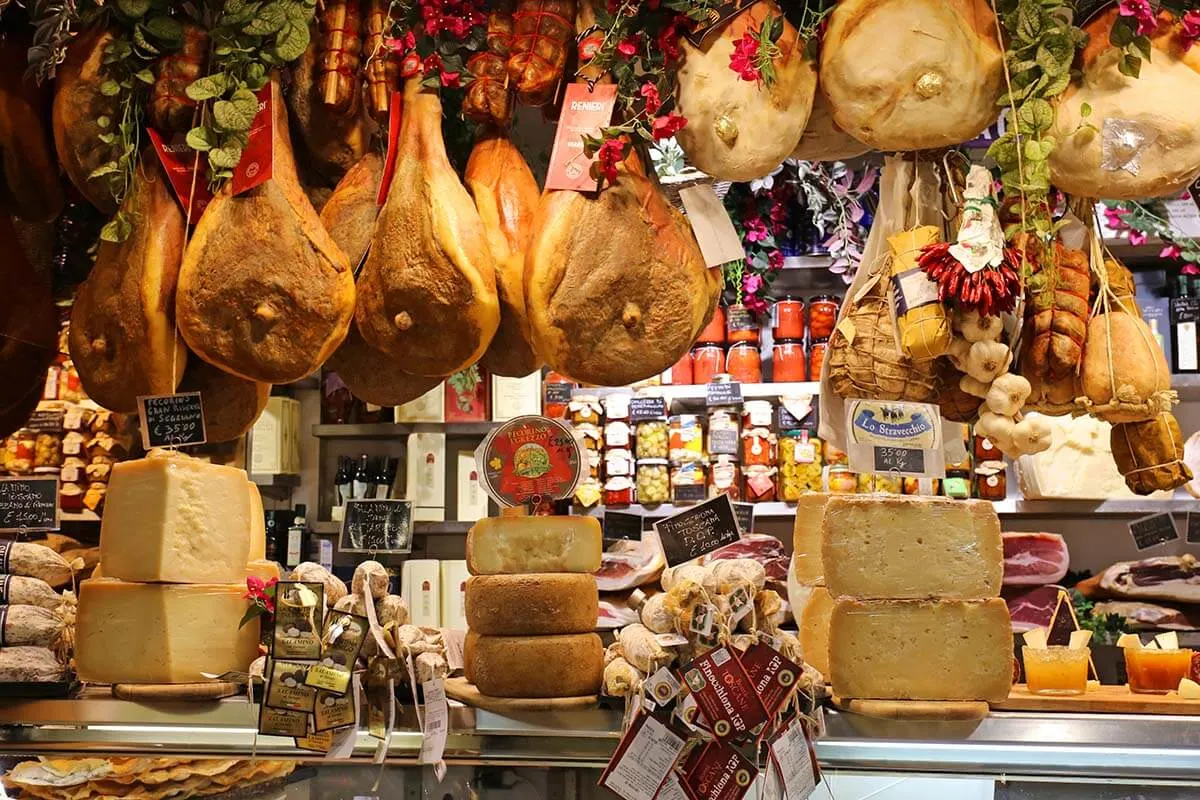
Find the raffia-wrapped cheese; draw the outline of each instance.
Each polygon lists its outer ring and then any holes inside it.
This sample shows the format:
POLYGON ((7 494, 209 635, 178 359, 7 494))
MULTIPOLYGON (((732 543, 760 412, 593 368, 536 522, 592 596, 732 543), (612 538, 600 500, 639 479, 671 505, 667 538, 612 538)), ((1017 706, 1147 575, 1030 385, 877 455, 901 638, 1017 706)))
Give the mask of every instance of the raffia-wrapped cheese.
POLYGON ((835 122, 851 136, 879 150, 915 150, 950 146, 973 138, 997 118, 996 102, 1003 85, 1002 49, 997 42, 995 20, 987 0, 841 0, 830 17, 821 55, 822 90, 831 104, 835 122))
POLYGON ((1147 495, 1160 490, 1172 490, 1191 481, 1193 474, 1183 460, 1183 439, 1178 423, 1173 414, 1164 411, 1148 421, 1116 424, 1111 429, 1111 445, 1113 458, 1129 489, 1139 495, 1147 495))
POLYGON ((1200 175, 1200 47, 1184 48, 1169 14, 1161 14, 1158 30, 1151 35, 1151 59, 1143 59, 1138 79, 1122 75, 1118 68, 1120 50, 1110 43, 1109 35, 1119 11, 1115 6, 1086 25, 1091 40, 1081 55, 1082 74, 1060 98, 1053 131, 1058 143, 1049 158, 1052 184, 1065 191, 1079 196, 1130 199, 1161 196, 1180 192, 1200 175), (1081 112, 1086 105, 1092 112, 1085 118, 1081 112))
POLYGON ((918 265, 917 260, 922 248, 941 241, 941 232, 937 227, 927 225, 904 231, 888 237, 888 243, 892 254, 891 267, 892 285, 896 303, 896 313, 901 345, 905 354, 917 361, 925 361, 943 355, 949 347, 952 333, 947 311, 938 298, 938 285, 918 265))

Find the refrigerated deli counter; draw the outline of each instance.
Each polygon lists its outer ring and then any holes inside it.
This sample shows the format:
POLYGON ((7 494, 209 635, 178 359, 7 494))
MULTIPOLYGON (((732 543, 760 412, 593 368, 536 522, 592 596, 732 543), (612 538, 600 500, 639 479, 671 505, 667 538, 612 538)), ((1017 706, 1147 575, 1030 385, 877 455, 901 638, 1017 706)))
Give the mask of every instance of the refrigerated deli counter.
MULTIPOLYGON (((432 766, 419 764, 422 738, 412 706, 403 706, 384 752, 366 730, 360 730, 351 755, 344 759, 323 759, 297 749, 289 739, 257 735, 258 708, 241 697, 209 702, 137 703, 86 693, 79 699, 19 699, 0 701, 0 750, 7 766, 30 757, 86 756, 92 758, 140 756, 227 759, 281 759, 299 762, 283 784, 266 784, 263 796, 313 799, 338 797, 541 798, 611 797, 595 783, 620 738, 622 712, 619 707, 504 715, 452 704, 444 760, 447 770, 440 782, 432 766)), ((1157 798, 1168 800, 1200 796, 1200 716, 994 712, 980 721, 920 721, 879 719, 824 709, 825 733, 814 745, 824 780, 814 797, 857 798, 1157 798)))

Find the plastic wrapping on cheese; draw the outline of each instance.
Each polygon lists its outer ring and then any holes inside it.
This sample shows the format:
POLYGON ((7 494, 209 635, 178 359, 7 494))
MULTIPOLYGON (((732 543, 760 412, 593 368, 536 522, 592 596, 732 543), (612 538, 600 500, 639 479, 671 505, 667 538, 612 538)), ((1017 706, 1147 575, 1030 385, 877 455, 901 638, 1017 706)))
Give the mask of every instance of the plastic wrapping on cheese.
POLYGON ((237 468, 211 464, 179 453, 155 452, 143 459, 116 464, 112 467, 100 538, 101 559, 106 576, 132 581, 186 583, 242 583, 250 556, 251 536, 251 503, 246 472, 237 468))
POLYGON ((594 573, 601 567, 602 535, 600 525, 596 518, 573 516, 490 517, 481 519, 469 531, 466 544, 466 557, 471 575, 484 575, 563 572, 580 573, 594 573))
POLYGON ((883 495, 830 497, 822 523, 822 552, 826 586, 833 597, 921 599, 925 598, 972 599, 999 597, 1003 573, 1003 550, 999 520, 989 501, 883 495))
POLYGON ((822 546, 821 531, 826 505, 831 495, 825 493, 808 493, 801 495, 796 505, 793 539, 793 552, 792 573, 797 581, 806 585, 821 584, 824 580, 824 573, 821 550, 822 546))
POLYGON ((205 680, 204 673, 219 674, 229 671, 245 671, 257 655, 260 629, 257 619, 241 627, 247 604, 245 583, 176 585, 126 582, 110 578, 84 580, 80 585, 76 635, 76 667, 80 680, 101 683, 185 683, 205 680))
POLYGON ((830 671, 835 695, 844 698, 904 700, 957 700, 999 702, 1008 696, 1012 678, 1012 636, 1008 610, 1003 600, 867 600, 839 599, 832 612, 829 645, 830 671))
MULTIPOLYGON (((1053 417, 1037 414, 1026 414, 1039 418, 1051 426, 1051 444, 1049 449, 1035 455, 1021 456, 1016 463, 1017 476, 1022 495, 1027 499, 1071 498, 1076 499, 1132 499, 1137 497, 1126 485, 1114 462, 1111 449, 1111 424, 1092 417, 1053 417)), ((1170 492, 1156 492, 1150 497, 1165 498, 1170 496, 1170 492)))

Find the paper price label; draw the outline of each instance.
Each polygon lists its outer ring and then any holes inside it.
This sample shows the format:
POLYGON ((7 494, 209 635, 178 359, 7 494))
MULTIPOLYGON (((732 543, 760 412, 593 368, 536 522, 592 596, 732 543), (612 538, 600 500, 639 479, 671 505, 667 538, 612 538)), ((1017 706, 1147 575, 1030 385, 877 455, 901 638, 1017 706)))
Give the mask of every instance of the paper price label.
POLYGON ((795 719, 790 726, 772 741, 769 746, 771 762, 778 771, 788 800, 804 800, 812 794, 819 782, 812 749, 803 725, 799 719, 795 719))
POLYGON ((707 266, 713 268, 730 262, 744 260, 746 256, 743 244, 723 203, 717 196, 711 184, 698 184, 679 189, 679 195, 707 266))
POLYGON ((1179 540, 1179 533, 1175 526, 1172 515, 1168 513, 1158 513, 1139 518, 1129 523, 1129 530, 1139 551, 1148 549, 1169 542, 1179 540))
POLYGON ((636 718, 619 743, 613 756, 598 783, 625 800, 653 800, 683 749, 687 737, 670 718, 665 721, 657 716, 642 711, 636 718))

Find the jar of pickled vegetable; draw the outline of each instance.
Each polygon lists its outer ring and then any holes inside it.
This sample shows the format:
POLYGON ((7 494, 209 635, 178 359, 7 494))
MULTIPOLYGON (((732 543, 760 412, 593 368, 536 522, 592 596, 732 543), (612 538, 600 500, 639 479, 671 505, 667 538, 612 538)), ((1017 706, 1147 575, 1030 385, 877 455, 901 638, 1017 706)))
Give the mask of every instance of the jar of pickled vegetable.
POLYGON ((670 420, 669 445, 669 457, 671 461, 677 463, 702 461, 704 448, 702 423, 699 415, 688 414, 672 416, 670 420))
POLYGON ((703 462, 693 461, 672 466, 670 474, 671 492, 672 501, 677 504, 700 501, 706 499, 707 487, 707 472, 703 462))
POLYGON ((804 346, 801 341, 787 340, 777 340, 773 346, 772 366, 773 381, 777 383, 788 382, 802 382, 807 380, 807 361, 804 346))
POLYGON ((543 414, 548 417, 557 419, 566 418, 568 405, 570 404, 572 391, 578 386, 560 373, 553 370, 547 373, 543 383, 543 414))
POLYGON ((742 440, 742 461, 745 466, 776 466, 776 436, 767 429, 761 428, 743 429, 742 440))
POLYGON ((941 479, 929 478, 905 477, 903 480, 903 494, 908 495, 937 496, 941 494, 941 479))
POLYGON ((575 426, 588 425, 599 426, 601 423, 603 407, 598 396, 592 395, 576 395, 568 405, 568 413, 571 423, 575 426))
POLYGON ((706 452, 711 456, 725 455, 736 459, 740 451, 740 425, 738 413, 728 408, 715 408, 709 412, 708 421, 706 452))
POLYGON ((747 501, 754 503, 775 501, 777 496, 777 487, 776 482, 777 468, 773 466, 748 465, 744 467, 745 483, 745 497, 747 501))
POLYGON ((668 463, 666 459, 639 459, 637 463, 636 490, 638 502, 643 505, 655 505, 667 502, 670 496, 668 463))
POLYGON ((858 483, 856 475, 847 466, 841 465, 828 467, 827 485, 829 493, 840 494, 851 494, 858 492, 858 483))
POLYGON ((775 341, 786 340, 802 340, 805 335, 806 324, 805 319, 805 305, 803 300, 788 296, 774 303, 772 311, 773 322, 772 337, 775 341))
POLYGON ((821 455, 821 441, 809 437, 809 431, 802 429, 789 431, 780 435, 778 445, 778 458, 780 499, 787 502, 796 502, 804 492, 822 492, 822 479, 823 467, 821 455))
POLYGON ((723 494, 728 495, 732 501, 741 501, 742 493, 742 475, 739 463, 732 456, 718 455, 712 462, 709 469, 708 488, 707 495, 710 500, 723 494))
POLYGON ((727 343, 748 342, 758 345, 760 336, 758 321, 752 311, 742 305, 733 305, 726 310, 726 339, 727 343))
POLYGON ((840 303, 836 297, 829 295, 821 295, 811 299, 809 303, 809 334, 814 339, 826 339, 831 336, 836 324, 840 303))
POLYGON ((874 477, 874 491, 878 493, 897 494, 903 494, 903 480, 902 476, 895 474, 876 474, 874 477))
POLYGON ((724 345, 726 341, 726 315, 723 307, 718 303, 709 322, 695 340, 695 344, 707 344, 724 345))
POLYGON ((606 448, 630 448, 631 425, 625 420, 611 420, 604 426, 604 442, 606 448))
POLYGON ((609 477, 604 484, 603 491, 603 502, 605 506, 612 507, 630 506, 634 500, 634 483, 631 477, 627 476, 609 477))
POLYGON ((31 475, 35 467, 36 455, 36 433, 28 429, 19 429, 8 437, 6 445, 6 454, 5 465, 8 472, 14 475, 31 475))
POLYGON ((692 348, 692 379, 695 384, 700 385, 710 383, 716 376, 725 372, 725 354, 722 347, 714 345, 703 345, 692 348))
POLYGON ((809 381, 820 381, 821 371, 828 346, 827 340, 813 340, 809 346, 808 369, 809 381))
POLYGON ((822 447, 822 453, 823 461, 826 465, 833 466, 844 466, 848 465, 848 455, 828 441, 824 441, 822 447))
POLYGON ((636 454, 639 459, 649 458, 658 459, 666 459, 669 455, 668 421, 666 417, 639 422, 636 427, 635 442, 636 454))
POLYGON ((730 347, 726 360, 726 370, 733 380, 742 383, 762 383, 762 366, 760 349, 757 343, 743 341, 734 344, 730 347))

